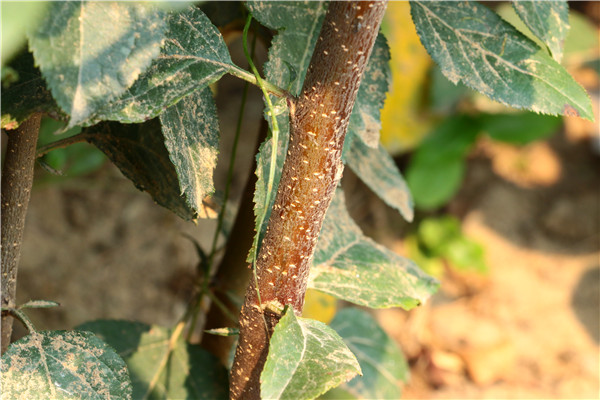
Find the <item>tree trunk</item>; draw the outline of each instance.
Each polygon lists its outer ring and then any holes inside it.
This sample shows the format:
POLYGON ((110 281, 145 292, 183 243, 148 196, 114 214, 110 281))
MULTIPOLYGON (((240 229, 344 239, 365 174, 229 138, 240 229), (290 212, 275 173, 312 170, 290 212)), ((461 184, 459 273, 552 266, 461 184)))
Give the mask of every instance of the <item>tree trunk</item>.
POLYGON ((256 271, 260 300, 259 304, 255 282, 251 280, 240 316, 240 337, 231 373, 230 399, 260 399, 260 377, 268 352, 269 340, 280 316, 271 306, 290 305, 297 315, 302 312, 310 265, 320 230, 343 169, 341 158, 343 143, 363 72, 373 47, 386 6, 386 1, 362 2, 330 2, 300 96, 288 102, 290 109, 290 140, 281 178, 268 225, 257 259, 256 271))
MULTIPOLYGON (((15 307, 17 274, 22 238, 33 179, 34 165, 36 157, 36 148, 41 118, 41 114, 37 113, 32 116, 9 135, 6 155, 2 173, 1 186, 1 260, 2 288, 1 301, 2 307, 15 307)), ((2 313, 1 322, 1 352, 5 352, 10 342, 12 331, 13 318, 6 313, 2 313)))

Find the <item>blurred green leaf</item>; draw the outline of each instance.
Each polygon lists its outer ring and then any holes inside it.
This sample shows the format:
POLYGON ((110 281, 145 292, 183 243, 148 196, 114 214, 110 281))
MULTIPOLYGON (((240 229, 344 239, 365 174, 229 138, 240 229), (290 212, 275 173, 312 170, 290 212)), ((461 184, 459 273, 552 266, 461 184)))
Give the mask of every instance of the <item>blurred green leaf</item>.
POLYGON ((411 2, 411 12, 421 40, 434 60, 439 64, 445 76, 452 82, 462 81, 468 86, 501 103, 517 108, 522 108, 553 115, 576 115, 591 121, 594 119, 590 98, 580 85, 570 76, 568 72, 535 44, 485 6, 475 2, 454 2, 450 1, 428 2, 415 0, 411 2))
POLYGON ((388 335, 371 315, 364 311, 354 308, 347 308, 339 311, 331 324, 331 328, 337 331, 352 352, 357 358, 364 376, 358 376, 339 387, 359 399, 401 399, 401 382, 407 382, 409 375, 409 368, 402 352, 395 340, 388 335))
POLYGON ((496 140, 520 145, 529 143, 533 141, 546 138, 555 133, 560 129, 562 122, 562 118, 558 117, 538 114, 527 112, 526 113, 502 114, 483 114, 479 116, 482 131, 486 132, 492 139, 496 140))
POLYGON ((598 51, 600 39, 598 35, 597 27, 590 21, 590 18, 572 10, 569 14, 569 23, 571 27, 564 44, 564 64, 579 63, 592 60, 594 58, 598 59, 598 51))
POLYGON ((488 273, 488 268, 484 256, 485 254, 483 246, 463 236, 461 236, 447 244, 444 253, 444 255, 454 267, 461 270, 472 271, 480 273, 488 273))
POLYGON ((568 15, 568 6, 567 1, 563 0, 535 0, 531 1, 513 1, 512 5, 521 19, 536 36, 546 45, 554 59, 560 63, 562 58, 563 50, 563 44, 569 30, 568 15))
POLYGON ((267 399, 288 399, 295 400, 312 399, 324 393, 331 388, 337 386, 342 383, 361 373, 360 367, 355 357, 345 344, 340 336, 331 328, 319 321, 296 317, 292 308, 288 310, 275 327, 269 346, 269 352, 261 376, 261 397, 267 399))
POLYGON ((424 210, 432 210, 440 207, 447 203, 458 191, 463 180, 465 168, 465 162, 461 157, 456 159, 442 160, 438 162, 422 162, 418 159, 411 163, 408 168, 406 173, 408 185, 412 194, 417 208, 424 210))
POLYGON ((164 15, 149 3, 133 2, 85 2, 54 2, 49 6, 44 20, 29 33, 29 42, 35 58, 50 89, 59 106, 70 116, 69 127, 78 125, 86 121, 98 111, 115 100, 126 91, 158 55, 164 39, 165 22, 164 15))
POLYGON ((448 216, 437 218, 429 218, 420 222, 418 228, 418 235, 421 242, 428 251, 430 255, 437 256, 441 256, 444 254, 446 245, 461 236, 461 230, 460 223, 455 217, 448 216))
POLYGON ((160 115, 160 119, 166 147, 177 174, 181 196, 184 197, 190 209, 197 213, 204 209, 203 200, 214 192, 213 173, 217 163, 220 132, 216 106, 210 88, 206 87, 202 91, 197 91, 186 97, 160 115))
POLYGON ((1 9, 1 36, 2 40, 1 51, 1 62, 2 68, 10 62, 12 57, 16 55, 21 49, 25 47, 27 40, 26 34, 29 29, 38 25, 44 16, 50 3, 45 1, 3 1, 0 3, 1 9))
POLYGON ((217 359, 199 346, 188 344, 181 338, 171 345, 170 341, 172 332, 160 326, 150 326, 139 322, 112 320, 100 320, 84 323, 76 329, 92 331, 115 348, 127 364, 131 377, 134 399, 199 399, 214 400, 227 398, 227 372, 217 359))
POLYGON ((485 259, 484 248, 479 244, 468 238, 463 234, 459 220, 451 216, 445 216, 438 218, 429 218, 420 222, 418 229, 418 237, 419 243, 425 252, 424 257, 431 259, 444 259, 448 261, 452 267, 460 270, 473 271, 480 273, 486 273, 488 269, 485 259))
POLYGON ((311 268, 308 286, 347 301, 372 308, 399 307, 410 309, 421 304, 437 289, 438 284, 436 280, 426 275, 411 261, 378 244, 364 236, 347 212, 342 191, 338 190, 327 212, 311 268))
POLYGON ((1 359, 1 372, 2 398, 11 399, 112 399, 119 400, 132 398, 132 386, 125 363, 114 350, 92 333, 83 331, 46 331, 32 333, 11 344, 1 359))
POLYGON ((415 152, 406 171, 406 179, 417 207, 423 209, 434 209, 446 203, 458 190, 462 181, 465 167, 464 159, 468 151, 474 143, 480 127, 476 118, 463 115, 448 118, 439 124, 415 152))

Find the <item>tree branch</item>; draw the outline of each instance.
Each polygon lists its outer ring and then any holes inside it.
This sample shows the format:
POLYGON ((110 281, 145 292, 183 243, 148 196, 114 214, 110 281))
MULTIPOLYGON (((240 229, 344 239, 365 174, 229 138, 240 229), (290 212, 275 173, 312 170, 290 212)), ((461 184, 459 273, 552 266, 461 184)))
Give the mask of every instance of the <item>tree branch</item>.
POLYGON ((322 223, 342 173, 341 153, 349 119, 359 87, 361 78, 373 47, 386 6, 386 1, 369 2, 331 2, 314 51, 300 96, 287 102, 290 108, 290 142, 268 227, 257 260, 257 278, 262 304, 258 303, 255 281, 250 282, 240 317, 240 337, 231 374, 230 399, 260 399, 260 377, 267 355, 270 336, 281 316, 269 310, 269 305, 291 305, 295 313, 301 314, 310 266, 322 223), (266 319, 268 332, 264 331, 266 319))
MULTIPOLYGON (((1 304, 3 308, 14 308, 16 300, 16 285, 18 265, 26 215, 33 181, 34 164, 36 159, 36 145, 39 132, 41 117, 41 113, 35 113, 9 135, 5 163, 2 171, 1 186, 1 264, 2 284, 1 304)), ((1 350, 3 354, 10 342, 12 332, 13 316, 3 313, 1 319, 1 350)))

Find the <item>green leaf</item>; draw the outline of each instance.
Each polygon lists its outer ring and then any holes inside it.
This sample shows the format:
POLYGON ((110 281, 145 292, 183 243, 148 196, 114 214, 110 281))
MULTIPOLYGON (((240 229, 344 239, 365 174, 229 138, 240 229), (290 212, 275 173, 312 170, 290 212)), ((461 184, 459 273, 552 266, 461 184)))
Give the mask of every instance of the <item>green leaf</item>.
POLYGON ((227 372, 213 356, 198 346, 187 344, 181 337, 170 350, 171 331, 158 326, 151 326, 138 322, 111 320, 99 320, 85 323, 76 328, 92 331, 114 347, 126 362, 130 372, 133 388, 133 399, 206 399, 227 399, 227 372), (149 388, 150 382, 154 382, 154 388, 149 388))
POLYGON ((489 135, 492 139, 515 144, 526 144, 536 140, 545 138, 557 132, 560 128, 563 120, 559 117, 535 114, 530 112, 525 113, 507 114, 483 114, 478 118, 481 122, 481 129, 489 135))
POLYGON ((51 308, 60 306, 61 305, 57 302, 48 300, 31 300, 19 306, 19 309, 32 308, 51 308))
POLYGON ((311 268, 308 286, 347 301, 372 308, 399 307, 407 309, 420 305, 433 293, 437 290, 438 284, 436 280, 426 275, 411 261, 378 244, 364 236, 347 212, 342 191, 338 190, 327 212, 311 268))
POLYGON ((216 107, 211 90, 207 87, 186 97, 160 115, 160 120, 167 150, 177 173, 181 195, 185 198, 190 209, 198 211, 203 208, 203 199, 214 192, 213 177, 213 171, 216 166, 219 147, 219 125, 216 107))
POLYGON ((158 118, 142 124, 133 125, 114 122, 105 122, 93 127, 84 130, 86 140, 93 144, 106 154, 127 178, 131 180, 138 189, 148 192, 156 202, 186 220, 211 217, 215 214, 208 203, 197 204, 201 208, 192 208, 189 201, 181 195, 179 179, 176 169, 170 159, 170 155, 165 145, 165 141, 158 118))
POLYGON ((416 161, 410 164, 406 172, 407 182, 416 204, 417 208, 424 210, 432 210, 442 206, 448 202, 457 192, 462 182, 465 171, 465 164, 464 160, 459 158, 448 160, 441 160, 438 162, 424 162, 416 161))
POLYGON ((379 133, 381 129, 381 120, 380 111, 383 106, 391 74, 389 66, 390 57, 389 48, 384 36, 380 34, 377 39, 372 53, 363 76, 355 104, 350 119, 343 152, 343 161, 356 173, 359 178, 390 206, 397 209, 410 222, 413 217, 412 199, 405 182, 393 160, 379 143, 379 133))
POLYGON ((11 399, 132 399, 132 387, 125 363, 115 351, 91 332, 77 331, 45 331, 31 333, 11 345, 2 357, 1 373, 2 398, 11 399))
POLYGON ((330 326, 337 331, 349 348, 357 358, 363 373, 363 377, 356 377, 350 381, 339 387, 359 399, 401 399, 401 382, 407 382, 409 377, 409 369, 403 354, 396 341, 387 334, 370 314, 356 308, 346 308, 339 311, 336 315, 330 326))
POLYGON ((512 4, 518 15, 531 31, 534 34, 547 46, 553 58, 560 63, 563 52, 563 45, 569 29, 568 12, 568 5, 566 1, 562 0, 552 1, 554 0, 535 0, 531 1, 513 1, 512 4))
MULTIPOLYGON (((29 118, 34 112, 46 112, 53 115, 57 118, 62 117, 62 112, 56 103, 47 87, 39 69, 34 66, 33 54, 27 52, 23 52, 16 57, 10 64, 10 68, 12 68, 17 80, 8 84, 3 79, 3 86, 1 92, 1 125, 2 129, 12 130, 17 128, 19 124, 29 118)), ((3 71, 7 68, 3 66, 3 71)))
POLYGON ((173 105, 188 94, 201 89, 216 81, 224 74, 235 67, 232 63, 227 46, 218 30, 204 14, 196 7, 189 7, 185 12, 171 13, 167 19, 168 28, 164 45, 158 57, 126 93, 117 100, 109 103, 102 109, 90 124, 103 120, 115 120, 128 123, 143 122, 160 114, 164 109, 173 105))
POLYGON ((45 20, 29 34, 30 47, 54 97, 61 108, 71 117, 69 125, 74 126, 84 122, 98 110, 117 98, 127 90, 158 55, 163 42, 165 26, 163 14, 151 6, 140 2, 55 2, 49 7, 45 20))
POLYGON ((440 66, 445 76, 454 83, 459 81, 501 103, 517 108, 525 108, 537 112, 555 115, 575 115, 593 121, 593 113, 590 98, 582 87, 569 75, 567 71, 534 43, 486 7, 475 2, 453 2, 448 1, 428 2, 415 0, 411 2, 411 13, 421 40, 431 56, 440 66))
POLYGON ((259 22, 267 27, 280 31, 273 39, 269 52, 269 59, 265 66, 265 75, 268 81, 280 87, 287 88, 292 95, 299 95, 320 30, 326 9, 326 3, 322 1, 248 1, 246 5, 248 9, 259 22), (295 70, 295 80, 290 80, 293 76, 288 66, 292 66, 295 70))
POLYGON ((431 209, 439 207, 448 201, 456 192, 461 184, 465 168, 464 159, 468 151, 475 141, 480 128, 477 119, 462 114, 445 120, 437 126, 416 151, 406 171, 407 182, 417 207, 423 209, 431 209))
POLYGON ((290 399, 295 400, 312 399, 324 393, 331 388, 337 386, 342 383, 361 373, 358 362, 337 333, 331 328, 319 321, 295 317, 293 310, 289 309, 275 327, 270 343, 268 354, 261 377, 261 397, 267 399, 290 399))
POLYGON ((379 144, 379 138, 381 127, 381 110, 384 104, 385 98, 389 88, 389 82, 391 78, 391 73, 389 64, 390 60, 390 53, 388 44, 384 36, 380 33, 377 38, 367 65, 362 77, 359 90, 353 110, 350 118, 346 140, 351 140, 356 136, 360 138, 368 147, 377 148, 379 144))
POLYGON ((451 266, 458 269, 474 271, 485 274, 488 270, 485 260, 484 248, 479 244, 468 238, 462 233, 459 220, 454 217, 448 215, 437 218, 428 218, 420 222, 418 229, 418 237, 420 244, 420 248, 430 257, 444 258, 449 262, 451 266))
POLYGON ((385 203, 399 211, 407 221, 412 221, 413 217, 413 203, 411 194, 400 172, 393 159, 380 143, 377 148, 370 148, 361 141, 354 140, 350 143, 346 158, 346 163, 366 185, 370 187, 385 203))
MULTIPOLYGON (((260 227, 261 216, 264 212, 267 199, 269 175, 270 171, 270 163, 273 145, 273 138, 269 138, 262 143, 256 156, 257 167, 256 170, 257 180, 253 199, 254 203, 255 225, 256 234, 259 235, 259 246, 264 236, 274 201, 275 195, 271 196, 270 201, 260 227)), ((280 131, 278 140, 277 151, 277 164, 275 170, 272 193, 276 193, 277 188, 280 180, 288 144, 289 132, 289 127, 286 122, 286 131, 280 131)), ((286 107, 283 117, 276 116, 279 123, 289 119, 289 112, 286 107)), ((247 258, 247 262, 252 262, 254 251, 258 252, 259 248, 250 251, 247 258)), ((278 127, 282 128, 281 123, 278 127)))
MULTIPOLYGON (((280 30, 273 39, 269 52, 269 58, 264 67, 266 80, 280 87, 287 88, 292 95, 296 95, 300 92, 320 29, 325 11, 325 3, 309 1, 295 2, 248 1, 245 6, 260 23, 272 29, 280 30), (290 66, 294 69, 292 73, 290 66)), ((270 202, 267 213, 264 217, 262 226, 258 226, 265 208, 269 175, 269 167, 273 145, 271 136, 261 146, 258 153, 256 174, 258 178, 254 195, 256 223, 256 233, 262 237, 266 228, 275 196, 271 196, 270 202)), ((281 175, 289 138, 289 111, 285 99, 270 96, 276 110, 276 117, 280 131, 277 149, 277 166, 273 182, 273 189, 272 193, 276 193, 281 175)), ((271 126, 273 125, 266 109, 265 117, 271 126)), ((253 253, 248 255, 248 261, 252 261, 253 253)))

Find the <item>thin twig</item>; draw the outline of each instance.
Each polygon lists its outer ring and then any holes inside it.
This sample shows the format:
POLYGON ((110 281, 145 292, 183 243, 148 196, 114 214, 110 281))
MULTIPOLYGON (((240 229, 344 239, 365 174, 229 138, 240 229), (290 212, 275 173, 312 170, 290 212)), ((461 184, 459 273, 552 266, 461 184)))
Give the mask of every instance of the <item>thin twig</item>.
POLYGON ((91 137, 92 135, 88 133, 80 133, 75 135, 55 141, 43 146, 38 149, 36 154, 36 158, 39 158, 54 150, 67 147, 74 144, 86 141, 88 137, 91 137))

